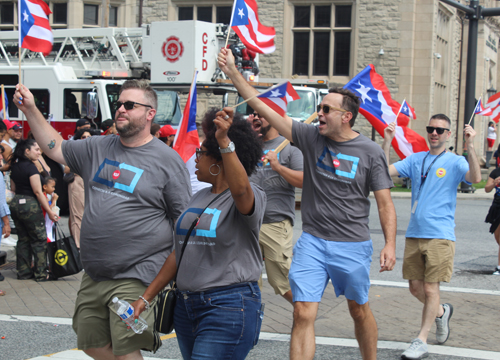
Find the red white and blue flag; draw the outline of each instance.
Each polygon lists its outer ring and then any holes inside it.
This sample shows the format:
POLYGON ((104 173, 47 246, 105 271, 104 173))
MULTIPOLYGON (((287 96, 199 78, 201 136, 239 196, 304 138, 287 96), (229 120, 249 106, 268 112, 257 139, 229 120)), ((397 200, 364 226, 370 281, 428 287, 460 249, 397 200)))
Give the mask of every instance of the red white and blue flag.
POLYGON ((424 137, 407 127, 409 120, 406 115, 400 113, 396 120, 396 115, 401 107, 397 101, 393 100, 382 76, 376 73, 374 66, 370 64, 343 87, 351 91, 361 98, 360 113, 366 118, 382 137, 384 136, 384 129, 392 122, 397 121, 396 134, 392 142, 393 147, 397 154, 402 159, 414 153, 428 150, 428 146, 424 137))
POLYGON ((402 105, 401 103, 400 113, 405 115, 409 117, 411 119, 416 119, 416 115, 414 109, 409 106, 406 101, 406 99, 404 99, 402 105))
POLYGON ((178 152, 185 163, 190 159, 195 157, 196 149, 200 147, 200 143, 196 125, 197 99, 197 94, 196 83, 198 71, 195 71, 195 73, 186 104, 184 110, 183 117, 179 125, 178 130, 174 139, 173 149, 178 152))
POLYGON ((0 111, 2 119, 9 120, 8 109, 8 100, 6 92, 2 92, 4 93, 4 97, 3 101, 0 101, 0 111))
POLYGON ((486 108, 487 108, 491 109, 492 113, 491 115, 490 115, 493 121, 497 123, 500 121, 500 92, 499 92, 489 98, 487 103, 486 104, 486 108))
POLYGON ((35 52, 41 52, 46 57, 52 49, 53 40, 53 36, 48 17, 51 12, 49 6, 42 0, 19 0, 18 9, 20 9, 19 14, 19 22, 20 26, 19 39, 20 47, 28 49, 35 52))
POLYGON ((287 81, 269 89, 262 93, 256 96, 261 100, 281 116, 285 116, 287 109, 287 104, 292 101, 300 99, 300 97, 295 90, 291 84, 291 83, 287 81))
POLYGON ((483 116, 491 116, 493 113, 491 109, 487 107, 488 108, 484 108, 482 104, 481 98, 480 98, 476 105, 475 109, 474 110, 474 114, 480 115, 483 116))
POLYGON ((258 18, 258 8, 255 0, 234 0, 233 9, 230 23, 232 28, 236 33, 247 48, 259 53, 268 54, 275 51, 274 39, 276 34, 274 27, 267 27, 261 24, 258 18))

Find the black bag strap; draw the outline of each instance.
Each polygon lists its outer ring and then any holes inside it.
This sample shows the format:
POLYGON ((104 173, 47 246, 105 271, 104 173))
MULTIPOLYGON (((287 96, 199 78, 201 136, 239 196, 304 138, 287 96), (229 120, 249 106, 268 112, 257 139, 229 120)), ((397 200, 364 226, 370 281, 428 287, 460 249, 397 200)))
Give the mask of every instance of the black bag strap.
POLYGON ((58 222, 54 222, 54 225, 56 229, 56 240, 62 239, 67 237, 66 236, 65 234, 58 224, 58 222))
POLYGON ((178 268, 179 270, 180 266, 184 252, 190 236, 194 228, 198 225, 200 218, 204 212, 209 206, 223 195, 229 191, 229 188, 219 194, 211 201, 209 203, 203 210, 195 219, 191 225, 186 235, 183 246, 181 250, 179 261, 177 266, 177 270, 175 276, 173 280, 174 286, 177 278, 178 268))

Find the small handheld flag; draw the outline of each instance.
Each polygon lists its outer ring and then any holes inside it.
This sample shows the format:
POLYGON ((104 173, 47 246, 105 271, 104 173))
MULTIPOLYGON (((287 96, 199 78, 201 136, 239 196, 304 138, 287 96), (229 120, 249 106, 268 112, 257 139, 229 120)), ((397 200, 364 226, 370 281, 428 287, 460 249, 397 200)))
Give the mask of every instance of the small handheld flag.
POLYGON ((256 96, 265 103, 281 116, 285 116, 287 109, 287 104, 292 101, 300 99, 300 97, 297 93, 293 87, 290 82, 287 81, 269 89, 262 93, 256 96))
POLYGON ((405 115, 409 117, 411 119, 415 119, 416 117, 413 107, 412 109, 407 103, 405 98, 401 104, 400 113, 405 115))
POLYGON ((19 37, 19 47, 28 49, 35 52, 41 52, 46 57, 52 49, 53 39, 53 34, 49 22, 48 15, 52 13, 48 5, 42 0, 19 0, 18 6, 19 12, 19 22, 20 26, 19 37))

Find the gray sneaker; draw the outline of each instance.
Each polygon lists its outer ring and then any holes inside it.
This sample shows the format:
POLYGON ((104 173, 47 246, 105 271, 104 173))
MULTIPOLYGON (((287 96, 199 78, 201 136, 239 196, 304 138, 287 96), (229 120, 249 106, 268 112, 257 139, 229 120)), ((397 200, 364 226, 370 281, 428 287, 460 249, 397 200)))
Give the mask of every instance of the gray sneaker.
POLYGON ((410 360, 421 359, 427 357, 428 357, 428 347, 426 343, 425 343, 421 340, 417 338, 413 339, 410 346, 401 356, 402 359, 412 359, 410 360))
POLYGON ((443 344, 448 340, 450 332, 449 322, 452 316, 453 312, 453 306, 448 303, 442 304, 444 310, 444 314, 439 318, 435 318, 436 328, 436 339, 439 344, 443 344))

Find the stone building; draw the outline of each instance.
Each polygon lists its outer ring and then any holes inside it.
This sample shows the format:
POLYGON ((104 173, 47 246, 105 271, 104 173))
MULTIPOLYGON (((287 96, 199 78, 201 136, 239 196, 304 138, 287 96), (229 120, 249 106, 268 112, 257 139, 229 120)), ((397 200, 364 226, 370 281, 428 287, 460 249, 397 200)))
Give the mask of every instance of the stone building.
MULTIPOLYGON (((464 110, 466 53, 468 41, 468 21, 462 12, 437 0, 258 0, 260 21, 265 25, 276 27, 276 52, 260 57, 261 77, 289 78, 293 77, 327 79, 333 84, 344 84, 368 64, 374 64, 377 72, 382 75, 394 99, 400 102, 405 98, 416 111, 417 117, 409 126, 425 137, 425 127, 430 116, 436 113, 446 113, 452 120, 452 138, 449 145, 454 147, 458 153, 462 153, 462 130, 465 116, 464 110)), ((196 20, 228 23, 233 0, 107 0, 110 10, 107 16, 101 12, 106 1, 92 0, 75 0, 65 1, 52 0, 47 1, 53 12, 50 19, 54 28, 100 27, 107 22, 112 26, 135 27, 155 21, 196 20)), ((497 76, 498 50, 500 26, 498 18, 491 17, 480 20, 477 59, 476 98, 487 99, 487 89, 500 89, 497 76)), ((16 29, 17 24, 17 1, 0 0, 0 30, 16 29)), ((484 157, 488 117, 475 117, 475 128, 478 133, 476 147, 477 154, 484 157)), ((361 117, 354 128, 371 137, 373 128, 361 117)), ((492 0, 483 0, 479 3, 485 7, 495 7, 497 2, 492 0)), ((200 113, 211 100, 200 98, 200 113)))

